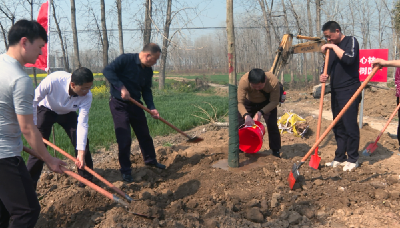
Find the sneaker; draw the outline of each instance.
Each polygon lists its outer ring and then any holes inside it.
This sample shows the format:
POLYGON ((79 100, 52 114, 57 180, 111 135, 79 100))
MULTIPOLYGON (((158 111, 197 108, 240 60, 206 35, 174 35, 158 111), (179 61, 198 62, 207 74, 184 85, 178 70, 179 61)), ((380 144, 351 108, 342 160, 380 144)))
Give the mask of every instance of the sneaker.
POLYGON ((273 150, 272 155, 276 157, 281 158, 281 156, 279 151, 274 151, 273 150))
POLYGON ((359 162, 357 161, 354 163, 350 162, 346 162, 348 163, 343 167, 343 171, 351 171, 356 168, 359 167, 359 162))
POLYGON ((336 161, 332 161, 332 162, 325 163, 325 166, 335 168, 339 165, 344 166, 347 164, 347 161, 341 162, 336 161))
POLYGON ((132 183, 134 181, 132 175, 130 174, 122 174, 122 177, 123 181, 130 183, 132 183))

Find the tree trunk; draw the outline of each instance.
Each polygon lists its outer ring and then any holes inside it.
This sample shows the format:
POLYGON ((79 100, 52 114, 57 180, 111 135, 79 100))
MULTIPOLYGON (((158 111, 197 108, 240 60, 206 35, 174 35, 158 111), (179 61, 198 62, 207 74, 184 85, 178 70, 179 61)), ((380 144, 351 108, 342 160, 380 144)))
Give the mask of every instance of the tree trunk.
POLYGON ((290 34, 290 30, 289 28, 287 16, 285 3, 284 0, 281 0, 282 4, 283 11, 284 15, 284 20, 286 32, 288 34, 290 34))
POLYGON ((2 31, 3 38, 5 46, 5 50, 9 50, 8 49, 7 37, 6 32, 2 24, 1 23, 0 21, 0 27, 2 31))
POLYGON ((57 29, 57 31, 60 41, 63 57, 63 62, 65 71, 70 72, 69 67, 69 65, 67 61, 66 53, 65 49, 64 42, 61 31, 59 25, 56 15, 55 8, 53 0, 51 4, 52 5, 54 21, 57 29))
POLYGON ((76 21, 76 15, 75 0, 71 0, 71 24, 73 36, 73 40, 74 56, 73 67, 74 69, 82 67, 81 66, 81 65, 79 57, 79 49, 77 32, 76 21))
POLYGON ((103 44, 102 42, 103 50, 103 68, 105 68, 108 64, 108 55, 109 45, 108 40, 106 23, 105 12, 105 4, 104 0, 100 0, 101 4, 101 18, 102 32, 103 40, 102 38, 103 44))
POLYGON ((272 59, 273 55, 272 46, 271 34, 269 25, 269 21, 267 13, 265 8, 264 1, 265 0, 258 0, 259 4, 260 4, 261 10, 263 14, 264 22, 264 26, 266 33, 266 40, 267 46, 266 44, 267 52, 267 65, 271 65, 272 63, 272 59))
POLYGON ((122 54, 124 53, 123 38, 122 21, 122 11, 121 0, 116 0, 117 7, 118 21, 119 40, 119 44, 120 54, 122 54))
POLYGON ((229 71, 229 142, 228 163, 229 167, 239 167, 239 149, 238 126, 238 122, 237 111, 238 113, 237 104, 237 85, 236 64, 235 41, 234 25, 233 20, 233 0, 227 0, 226 4, 227 8, 226 16, 227 16, 226 22, 227 26, 226 27, 228 44, 227 45, 228 49, 229 71))
MULTIPOLYGON (((318 37, 322 37, 322 31, 321 33, 322 28, 321 23, 321 0, 315 0, 316 12, 316 36, 318 37)), ((319 70, 323 63, 318 56, 317 54, 315 60, 317 68, 316 71, 316 85, 319 81, 320 70, 319 70)))
MULTIPOLYGON (((313 84, 317 84, 317 76, 318 76, 315 69, 316 69, 315 64, 315 53, 312 53, 311 56, 311 63, 310 65, 311 75, 313 79, 313 84)), ((312 37, 313 37, 313 26, 311 14, 310 5, 310 0, 307 0, 307 13, 309 29, 309 36, 312 37)))
POLYGON ((143 36, 144 40, 143 42, 143 46, 148 45, 146 44, 150 43, 151 37, 151 28, 152 20, 151 22, 152 12, 152 0, 144 0, 146 1, 145 6, 145 26, 143 36))
POLYGON ((159 89, 162 90, 164 89, 165 83, 165 72, 166 68, 167 52, 169 44, 169 39, 168 41, 169 35, 169 30, 171 22, 171 16, 172 0, 168 0, 167 7, 167 12, 165 25, 164 29, 163 42, 163 46, 161 56, 161 68, 159 76, 159 89))

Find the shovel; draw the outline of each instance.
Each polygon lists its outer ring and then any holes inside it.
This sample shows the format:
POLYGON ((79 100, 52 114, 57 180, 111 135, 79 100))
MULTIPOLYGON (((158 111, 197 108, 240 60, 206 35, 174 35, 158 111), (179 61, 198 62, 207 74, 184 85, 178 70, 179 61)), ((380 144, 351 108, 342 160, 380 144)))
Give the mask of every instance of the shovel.
POLYGON ((299 172, 299 168, 304 164, 307 159, 311 154, 323 140, 327 135, 329 132, 337 123, 343 115, 355 100, 360 94, 365 87, 378 70, 379 70, 380 66, 376 66, 361 85, 343 108, 332 122, 317 141, 302 159, 299 164, 294 164, 291 170, 288 178, 289 186, 292 190, 297 179, 300 175, 299 172))
MULTIPOLYGON (((190 143, 196 143, 205 140, 199 137, 193 136, 195 137, 191 137, 173 125, 161 117, 157 118, 162 121, 162 122, 166 124, 170 127, 174 129, 176 131, 188 138, 187 142, 190 143)), ((151 111, 147 108, 132 98, 130 96, 129 101, 131 102, 138 106, 147 112, 152 115, 151 111)))
MULTIPOLYGON (((325 91, 325 82, 321 83, 321 93, 320 97, 319 114, 317 129, 316 140, 317 142, 320 134, 323 109, 323 103, 325 91)), ((318 145, 315 150, 315 154, 310 156, 312 157, 311 158, 309 164, 310 167, 316 170, 319 168, 319 165, 321 158, 322 157, 318 156, 318 145)), ((326 75, 329 61, 329 49, 327 49, 325 59, 324 69, 323 74, 326 75)))
MULTIPOLYGON (((100 187, 86 179, 75 173, 63 166, 60 166, 60 169, 66 174, 90 187, 91 188, 101 194, 115 202, 121 205, 126 209, 128 210, 129 208, 129 204, 123 201, 123 200, 100 187)), ((31 155, 36 157, 42 160, 40 156, 34 151, 24 146, 23 145, 23 150, 31 155)), ((146 215, 127 211, 135 215, 146 218, 152 219, 155 218, 147 215, 146 215)))
MULTIPOLYGON (((89 167, 85 166, 84 169, 85 170, 90 173, 105 184, 119 194, 127 199, 130 202, 135 200, 114 185, 101 176, 91 169, 89 167)), ((62 154, 66 157, 75 162, 78 160, 72 156, 55 145, 47 140, 43 138, 43 142, 50 146, 62 154)))
POLYGON ((392 114, 383 128, 376 139, 374 143, 369 144, 365 150, 364 150, 362 154, 365 156, 369 156, 375 151, 377 147, 377 143, 380 139, 380 138, 388 126, 391 121, 394 117, 398 111, 400 107, 400 102, 392 114))

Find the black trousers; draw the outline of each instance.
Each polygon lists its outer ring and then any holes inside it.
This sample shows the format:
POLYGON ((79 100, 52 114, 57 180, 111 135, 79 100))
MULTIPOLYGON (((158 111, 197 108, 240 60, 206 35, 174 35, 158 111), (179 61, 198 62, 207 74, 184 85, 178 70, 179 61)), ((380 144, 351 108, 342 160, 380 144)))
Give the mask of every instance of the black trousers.
MULTIPOLYGON (((398 112, 399 121, 397 131, 397 138, 400 146, 400 108, 398 112)), ((399 97, 397 97, 397 106, 399 103, 399 97)))
MULTIPOLYGON (((267 127, 269 142, 269 146, 272 151, 279 151, 281 148, 281 137, 279 131, 279 129, 277 123, 277 108, 275 108, 268 113, 264 113, 263 117, 266 123, 267 127)), ((259 111, 269 103, 269 101, 266 101, 262 103, 254 103, 246 99, 244 102, 244 105, 247 111, 250 115, 253 118, 258 111, 259 111)), ((243 118, 239 112, 238 111, 239 126, 243 125, 245 123, 245 119, 243 118)))
MULTIPOLYGON (((50 135, 52 126, 56 123, 63 127, 75 149, 75 156, 77 156, 77 152, 76 148, 77 142, 77 124, 78 114, 75 112, 71 112, 63 115, 59 115, 53 111, 43 106, 39 106, 37 112, 37 126, 42 135, 43 138, 49 140, 50 135)), ((27 164, 28 171, 29 171, 33 180, 35 189, 36 189, 38 180, 39 180, 43 167, 44 162, 35 157, 30 154, 27 164)), ((86 164, 89 168, 93 169, 93 163, 90 151, 89 150, 89 140, 87 140, 85 151, 85 160, 86 164)), ((78 169, 78 173, 83 177, 91 181, 93 177, 93 175, 82 169, 78 169)))
POLYGON ((23 160, 21 156, 13 157, 0 159, 0 224, 0 228, 33 228, 37 221, 41 209, 33 185, 32 180, 23 160))
MULTIPOLYGON (((333 128, 334 135, 337 142, 337 149, 335 152, 335 156, 334 160, 340 162, 348 161, 353 163, 357 161, 359 157, 359 145, 360 137, 359 128, 357 120, 358 110, 361 97, 359 96, 352 104, 335 126, 333 128)), ((331 103, 333 118, 335 118, 347 103, 354 94, 358 88, 358 86, 352 86, 347 89, 338 91, 332 90, 331 99, 331 103)))
POLYGON ((115 133, 119 151, 119 161, 121 168, 120 170, 122 174, 131 174, 131 168, 130 153, 132 140, 131 131, 131 126, 136 136, 144 159, 145 164, 152 164, 157 163, 154 145, 149 130, 146 117, 143 109, 132 103, 111 97, 109 103, 110 109, 113 117, 115 133))

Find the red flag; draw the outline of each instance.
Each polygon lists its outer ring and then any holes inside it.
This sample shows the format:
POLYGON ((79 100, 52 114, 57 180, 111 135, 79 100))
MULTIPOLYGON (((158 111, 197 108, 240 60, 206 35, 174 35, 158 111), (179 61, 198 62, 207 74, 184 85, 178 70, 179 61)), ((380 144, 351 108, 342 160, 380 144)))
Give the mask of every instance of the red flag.
MULTIPOLYGON (((50 8, 49 6, 49 2, 47 1, 47 2, 42 4, 40 9, 39 12, 37 20, 45 29, 47 33, 48 38, 49 36, 49 12, 50 8)), ((48 45, 47 42, 43 48, 42 46, 42 55, 39 56, 35 64, 31 64, 29 63, 25 64, 25 67, 35 67, 43 70, 46 71, 48 70, 48 45)))

